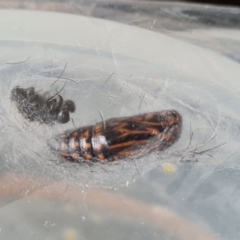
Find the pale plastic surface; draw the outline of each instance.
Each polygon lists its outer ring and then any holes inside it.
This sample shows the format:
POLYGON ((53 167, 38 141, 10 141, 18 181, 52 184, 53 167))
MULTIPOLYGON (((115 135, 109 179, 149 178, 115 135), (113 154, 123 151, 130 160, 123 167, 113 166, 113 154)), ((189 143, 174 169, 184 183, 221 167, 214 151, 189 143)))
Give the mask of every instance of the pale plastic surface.
MULTIPOLYGON (((198 226, 216 233, 216 239, 238 239, 239 235, 237 227, 239 220, 239 147, 240 117, 239 113, 240 73, 239 63, 223 55, 214 52, 165 35, 130 26, 102 20, 64 14, 5 10, 0 12, 0 43, 1 55, 0 60, 1 88, 0 109, 1 165, 2 173, 8 172, 25 176, 31 175, 39 179, 61 181, 65 187, 71 184, 87 188, 96 187, 101 188, 117 188, 116 194, 121 192, 133 198, 146 203, 164 207, 188 220, 192 221, 198 226), (54 134, 73 127, 72 123, 51 128, 28 123, 19 116, 9 100, 10 89, 17 85, 48 89, 61 73, 67 62, 67 66, 62 78, 52 91, 59 89, 69 79, 63 93, 64 97, 71 98, 76 102, 77 110, 72 116, 77 127, 101 121, 100 111, 104 118, 123 116, 164 109, 176 109, 183 115, 184 125, 181 140, 166 152, 152 155, 124 164, 101 166, 93 166, 90 172, 88 166, 73 166, 69 164, 54 164, 59 160, 49 152, 46 142, 54 134), (168 174, 162 170, 163 163, 171 163, 175 172, 168 174), (189 129, 194 132, 190 150, 186 151, 191 133, 189 129), (198 163, 180 163, 180 160, 198 160, 198 163)), ((69 227, 76 234, 89 239, 104 238, 124 239, 131 233, 123 234, 120 226, 130 224, 136 234, 131 235, 133 239, 146 239, 146 232, 149 239, 175 239, 177 235, 181 240, 187 238, 178 236, 177 225, 173 228, 171 237, 141 220, 121 218, 116 216, 107 216, 112 212, 102 213, 89 207, 87 201, 83 207, 69 206, 56 198, 53 202, 32 200, 29 196, 23 199, 17 195, 14 200, 6 200, 1 209, 0 226, 4 238, 13 239, 19 234, 24 239, 62 238, 69 227), (15 232, 11 230, 11 226, 17 226, 20 220, 23 225, 15 232), (44 211, 39 215, 35 210, 41 206, 44 211), (77 221, 81 222, 80 226, 72 223, 77 221), (95 231, 90 231, 93 224, 95 231), (107 234, 108 229, 114 229, 107 234)), ((240 33, 232 30, 237 42, 240 33)), ((222 34, 216 29, 213 34, 222 34)), ((67 196, 67 202, 71 200, 71 196, 67 196)))

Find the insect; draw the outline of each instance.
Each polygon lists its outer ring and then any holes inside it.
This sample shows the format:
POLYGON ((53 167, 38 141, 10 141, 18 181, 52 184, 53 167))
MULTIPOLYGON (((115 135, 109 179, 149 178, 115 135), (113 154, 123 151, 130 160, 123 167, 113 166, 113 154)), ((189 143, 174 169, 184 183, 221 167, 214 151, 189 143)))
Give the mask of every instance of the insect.
POLYGON ((155 150, 161 151, 173 145, 180 137, 182 129, 182 117, 176 110, 164 110, 163 111, 147 113, 128 117, 113 118, 95 124, 68 131, 51 139, 49 143, 52 149, 58 152, 62 157, 68 161, 77 162, 99 162, 104 163, 126 158, 155 150))
POLYGON ((18 110, 24 117, 30 121, 37 121, 41 123, 49 124, 53 124, 55 121, 61 123, 66 123, 70 120, 69 112, 73 113, 75 110, 75 105, 73 101, 69 100, 64 101, 61 95, 57 94, 56 96, 50 97, 48 99, 48 93, 38 94, 40 93, 35 91, 35 88, 31 87, 27 88, 21 88, 17 86, 11 90, 11 95, 10 99, 16 104, 18 110))

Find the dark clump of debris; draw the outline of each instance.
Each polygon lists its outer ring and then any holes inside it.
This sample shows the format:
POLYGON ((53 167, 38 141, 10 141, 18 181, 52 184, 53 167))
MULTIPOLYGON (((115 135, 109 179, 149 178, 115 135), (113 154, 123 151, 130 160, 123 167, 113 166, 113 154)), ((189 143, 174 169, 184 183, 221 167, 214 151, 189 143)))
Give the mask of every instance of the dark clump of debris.
POLYGON ((15 103, 18 110, 24 117, 30 121, 37 121, 41 123, 48 124, 54 124, 55 122, 62 123, 67 123, 70 119, 70 113, 73 113, 75 110, 75 104, 72 100, 68 100, 64 101, 61 95, 57 94, 55 96, 49 97, 49 93, 47 92, 39 95, 40 91, 36 92, 34 87, 25 88, 21 88, 17 86, 11 91, 11 95, 10 99, 15 103))

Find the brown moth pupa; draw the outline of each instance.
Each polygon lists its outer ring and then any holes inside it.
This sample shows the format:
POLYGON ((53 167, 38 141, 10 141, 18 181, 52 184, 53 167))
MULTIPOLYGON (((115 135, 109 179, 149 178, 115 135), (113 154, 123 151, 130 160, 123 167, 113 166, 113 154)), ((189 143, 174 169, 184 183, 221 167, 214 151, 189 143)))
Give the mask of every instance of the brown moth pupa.
POLYGON ((134 156, 140 156, 154 150, 161 151, 173 145, 180 137, 182 129, 182 117, 176 110, 164 110, 163 111, 153 112, 128 117, 110 118, 104 122, 100 122, 95 124, 64 132, 63 134, 57 136, 49 142, 51 148, 59 153, 64 158, 69 161, 76 162, 83 162, 87 161, 94 162, 101 162, 103 163, 128 158, 134 156))

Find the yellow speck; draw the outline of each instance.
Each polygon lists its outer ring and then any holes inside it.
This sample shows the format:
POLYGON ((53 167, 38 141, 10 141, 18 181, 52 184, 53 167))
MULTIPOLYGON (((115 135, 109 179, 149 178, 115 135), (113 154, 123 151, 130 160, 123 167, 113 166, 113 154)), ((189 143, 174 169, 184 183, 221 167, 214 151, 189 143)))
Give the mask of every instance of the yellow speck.
POLYGON ((170 174, 176 172, 176 167, 173 165, 169 163, 163 163, 162 166, 162 168, 165 173, 169 173, 170 174))
POLYGON ((157 78, 153 78, 154 81, 157 82, 160 80, 157 78))
POLYGON ((222 158, 220 158, 219 161, 222 162, 225 160, 222 158))
POLYGON ((62 239, 67 240, 78 240, 78 235, 76 230, 74 229, 69 228, 65 230, 64 233, 64 238, 62 239))

